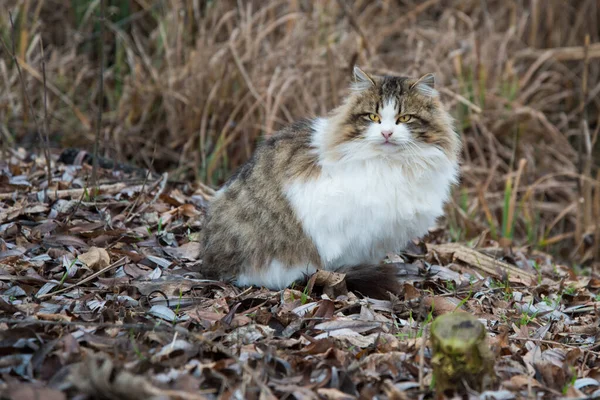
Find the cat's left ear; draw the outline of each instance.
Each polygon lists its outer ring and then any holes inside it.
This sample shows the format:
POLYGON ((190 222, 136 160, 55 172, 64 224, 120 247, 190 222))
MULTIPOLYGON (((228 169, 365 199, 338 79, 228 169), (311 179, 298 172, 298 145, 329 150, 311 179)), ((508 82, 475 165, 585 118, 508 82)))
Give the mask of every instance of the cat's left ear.
POLYGON ((354 80, 352 87, 355 91, 361 91, 367 89, 372 86, 375 86, 373 79, 365 72, 357 66, 354 66, 353 70, 354 80))
POLYGON ((438 96, 438 92, 435 88, 435 78, 433 74, 429 73, 424 75, 411 84, 410 89, 416 88, 418 90, 424 95, 430 97, 434 97, 438 96))

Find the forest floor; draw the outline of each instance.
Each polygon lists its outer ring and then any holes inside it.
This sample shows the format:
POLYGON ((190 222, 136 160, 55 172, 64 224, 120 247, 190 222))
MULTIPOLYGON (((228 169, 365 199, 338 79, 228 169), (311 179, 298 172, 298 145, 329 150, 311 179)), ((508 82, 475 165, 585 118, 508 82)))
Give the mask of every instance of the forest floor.
POLYGON ((402 292, 383 300, 369 299, 345 290, 343 276, 318 272, 304 284, 281 291, 236 287, 229 284, 199 279, 196 267, 201 263, 201 246, 197 239, 212 191, 205 186, 169 182, 167 175, 151 176, 101 169, 98 175, 100 190, 95 198, 85 186, 93 170, 89 164, 69 165, 52 160, 52 187, 49 191, 45 161, 22 150, 12 150, 9 158, 0 161, 0 369, 3 396, 14 399, 112 398, 117 399, 303 398, 344 399, 377 397, 381 399, 434 398, 429 327, 432 320, 451 311, 467 311, 484 323, 495 359, 495 382, 484 394, 470 393, 472 398, 596 398, 600 396, 600 352, 597 308, 600 303, 600 281, 575 272, 546 254, 525 249, 497 247, 484 233, 469 243, 451 243, 443 225, 402 253, 390 258, 405 275, 402 292))

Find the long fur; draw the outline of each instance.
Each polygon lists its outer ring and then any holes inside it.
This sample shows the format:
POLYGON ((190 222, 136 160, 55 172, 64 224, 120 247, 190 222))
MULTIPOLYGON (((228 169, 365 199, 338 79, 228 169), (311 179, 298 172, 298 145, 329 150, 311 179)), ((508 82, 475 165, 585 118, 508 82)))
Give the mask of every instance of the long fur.
POLYGON ((320 268, 332 270, 342 268, 347 272, 347 283, 358 291, 387 298, 386 292, 398 290, 396 275, 389 266, 377 266, 387 253, 401 251, 410 239, 424 235, 442 213, 452 185, 457 182, 460 144, 448 114, 443 108, 433 87, 435 81, 429 74, 419 79, 371 76, 356 68, 354 85, 343 104, 324 117, 297 122, 277 133, 260 145, 251 159, 220 190, 211 204, 204 232, 204 255, 202 271, 207 278, 230 279, 242 286, 255 285, 280 289, 320 268), (374 289, 378 279, 383 291, 374 289))
POLYGON ((381 299, 388 299, 390 294, 395 295, 399 294, 403 288, 398 280, 398 273, 397 266, 392 264, 364 265, 346 266, 337 268, 335 272, 340 272, 346 274, 346 286, 348 290, 366 296, 381 299))

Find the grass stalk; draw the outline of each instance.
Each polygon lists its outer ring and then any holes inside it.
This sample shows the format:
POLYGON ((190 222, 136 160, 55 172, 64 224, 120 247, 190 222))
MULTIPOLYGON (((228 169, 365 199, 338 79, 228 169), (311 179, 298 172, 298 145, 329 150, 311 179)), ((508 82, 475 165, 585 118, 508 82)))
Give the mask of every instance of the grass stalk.
POLYGON ((98 87, 97 108, 98 106, 96 125, 96 132, 93 150, 92 184, 93 198, 96 198, 98 185, 97 181, 98 165, 98 158, 100 138, 102 125, 102 121, 104 98, 104 32, 105 24, 106 0, 100 0, 100 9, 99 22, 100 26, 99 45, 99 60, 98 87))

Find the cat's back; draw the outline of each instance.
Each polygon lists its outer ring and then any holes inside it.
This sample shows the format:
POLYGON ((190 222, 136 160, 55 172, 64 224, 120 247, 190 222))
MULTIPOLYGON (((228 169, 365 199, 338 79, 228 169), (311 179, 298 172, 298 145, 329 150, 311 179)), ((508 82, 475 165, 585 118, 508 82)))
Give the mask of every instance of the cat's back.
POLYGON ((258 190, 264 188, 280 189, 284 181, 299 176, 309 176, 317 172, 317 158, 312 146, 313 124, 311 120, 305 118, 285 127, 260 143, 249 160, 234 172, 234 173, 218 192, 217 199, 224 193, 234 191, 236 187, 246 187, 258 190))
POLYGON ((204 272, 209 276, 222 278, 225 271, 229 275, 235 275, 249 264, 258 266, 266 263, 271 258, 275 257, 283 263, 293 264, 302 259, 308 259, 318 263, 318 256, 314 247, 303 231, 302 227, 283 192, 286 182, 298 179, 306 179, 319 173, 318 158, 311 144, 313 130, 311 120, 302 120, 286 127, 261 143, 257 148, 249 161, 236 171, 217 193, 210 205, 204 230, 205 245, 204 272))

